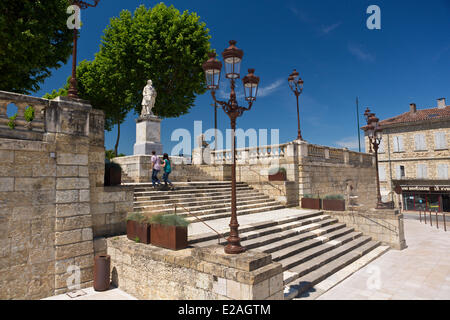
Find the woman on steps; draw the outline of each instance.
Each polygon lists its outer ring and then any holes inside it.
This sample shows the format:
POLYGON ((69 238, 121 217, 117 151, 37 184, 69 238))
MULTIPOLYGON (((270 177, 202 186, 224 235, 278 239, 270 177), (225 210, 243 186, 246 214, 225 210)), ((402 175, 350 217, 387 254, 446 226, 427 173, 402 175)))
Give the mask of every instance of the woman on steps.
POLYGON ((172 187, 173 189, 173 185, 172 182, 168 179, 171 172, 171 162, 167 153, 166 152, 163 156, 163 162, 162 164, 164 172, 162 179, 166 186, 169 184, 171 188, 172 187))

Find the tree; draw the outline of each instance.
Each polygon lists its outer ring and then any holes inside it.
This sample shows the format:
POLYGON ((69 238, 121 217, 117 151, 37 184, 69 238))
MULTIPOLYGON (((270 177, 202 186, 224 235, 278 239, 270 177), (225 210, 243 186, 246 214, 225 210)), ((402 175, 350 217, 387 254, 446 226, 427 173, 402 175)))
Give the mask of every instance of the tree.
MULTIPOLYGON (((141 113, 142 91, 148 79, 152 80, 158 94, 153 112, 162 118, 175 117, 188 113, 194 104, 196 96, 205 92, 205 83, 202 63, 208 58, 207 54, 210 50, 208 30, 197 15, 186 11, 182 14, 172 6, 168 7, 161 3, 147 10, 144 5, 137 8, 133 15, 127 10, 122 11, 119 17, 111 19, 109 26, 105 29, 100 49, 92 62, 82 61, 77 70, 77 75, 80 97, 90 101, 94 107, 105 110, 105 128, 110 131, 114 125, 118 125, 118 134, 115 149, 117 155, 120 136, 120 127, 130 110, 141 113)), ((64 87, 60 92, 65 93, 64 87)))
POLYGON ((73 31, 68 29, 66 23, 68 16, 66 11, 69 4, 68 0, 24 1, 17 1, 9 0, 0 2, 0 90, 10 91, 20 93, 27 93, 40 90, 39 85, 43 80, 51 75, 51 69, 56 69, 66 63, 71 54, 72 47, 73 31))

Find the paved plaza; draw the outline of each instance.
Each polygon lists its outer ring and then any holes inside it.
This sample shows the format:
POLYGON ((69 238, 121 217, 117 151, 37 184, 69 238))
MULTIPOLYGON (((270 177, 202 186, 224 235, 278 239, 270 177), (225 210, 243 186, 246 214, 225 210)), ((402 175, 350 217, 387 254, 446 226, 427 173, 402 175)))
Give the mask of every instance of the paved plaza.
POLYGON ((445 233, 441 224, 439 231, 435 226, 426 225, 408 217, 404 220, 405 226, 405 235, 408 248, 402 251, 391 250, 379 258, 363 268, 318 298, 318 300, 432 300, 450 300, 450 231, 445 233))

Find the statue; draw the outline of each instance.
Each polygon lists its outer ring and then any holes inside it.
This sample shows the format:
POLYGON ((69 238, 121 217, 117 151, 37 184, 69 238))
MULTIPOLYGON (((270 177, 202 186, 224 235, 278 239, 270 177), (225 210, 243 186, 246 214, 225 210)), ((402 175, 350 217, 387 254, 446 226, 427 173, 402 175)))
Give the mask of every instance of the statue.
POLYGON ((148 80, 147 84, 144 89, 143 91, 143 95, 142 108, 141 117, 150 116, 148 115, 153 116, 152 110, 154 106, 156 100, 157 94, 156 90, 153 88, 152 84, 152 80, 148 80))

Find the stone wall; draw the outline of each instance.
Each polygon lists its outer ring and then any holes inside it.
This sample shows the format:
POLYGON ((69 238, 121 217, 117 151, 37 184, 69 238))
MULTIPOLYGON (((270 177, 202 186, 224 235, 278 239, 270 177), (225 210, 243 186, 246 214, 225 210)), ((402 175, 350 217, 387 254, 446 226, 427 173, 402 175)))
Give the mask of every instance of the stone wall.
POLYGON ((272 262, 271 255, 252 251, 237 255, 225 255, 222 246, 215 246, 173 251, 133 242, 124 237, 107 238, 107 250, 111 258, 111 266, 113 283, 122 290, 142 300, 226 300, 230 299, 243 300, 284 300, 282 268, 281 264, 272 262))
POLYGON ((331 215, 343 223, 350 227, 354 227, 356 230, 364 233, 364 235, 370 236, 374 239, 380 241, 384 244, 388 245, 393 248, 401 251, 407 247, 405 237, 404 230, 403 215, 397 210, 380 210, 372 209, 370 210, 363 210, 339 212, 329 211, 325 213, 331 215))
POLYGON ((125 196, 126 191, 105 190, 103 186, 104 172, 104 113, 93 109, 86 101, 63 98, 48 100, 0 91, 0 274, 0 299, 37 299, 63 293, 73 289, 75 277, 79 273, 79 288, 92 286, 94 251, 94 229, 99 235, 110 234, 116 232, 124 213, 132 208, 132 195, 125 196), (5 123, 7 105, 14 103, 19 106, 19 125, 12 131, 5 123), (99 203, 113 203, 114 208, 107 219, 105 213, 105 226, 93 221, 93 213, 98 213, 95 206, 99 203), (23 112, 27 106, 32 106, 39 112, 36 121, 23 124, 23 112))

